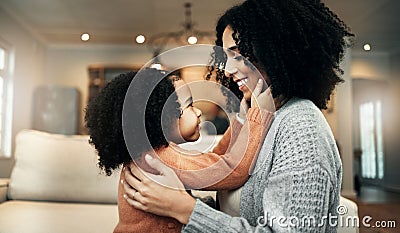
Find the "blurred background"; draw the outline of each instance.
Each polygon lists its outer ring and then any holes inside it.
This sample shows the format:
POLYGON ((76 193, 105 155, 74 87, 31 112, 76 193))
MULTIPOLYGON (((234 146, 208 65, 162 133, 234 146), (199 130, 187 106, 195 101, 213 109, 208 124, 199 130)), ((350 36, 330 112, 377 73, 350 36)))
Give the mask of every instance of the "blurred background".
MULTIPOLYGON (((155 56, 170 48, 190 44, 212 44, 214 40, 214 27, 219 16, 230 7, 243 1, 237 0, 205 0, 195 1, 173 0, 164 1, 152 0, 68 0, 0 0, 0 147, 0 177, 9 177, 13 164, 14 137, 18 131, 29 128, 66 134, 86 134, 83 119, 85 106, 115 75, 131 70, 137 70, 155 56), (56 119, 56 123, 50 124, 42 123, 56 119)), ((400 142, 400 26, 400 0, 324 0, 323 2, 341 17, 356 35, 353 47, 347 53, 342 65, 346 82, 335 91, 328 108, 324 113, 332 129, 340 149, 344 168, 343 195, 364 197, 370 201, 392 198, 392 194, 400 193, 400 142), (377 193, 373 199, 370 193, 377 193)), ((190 67, 179 71, 185 81, 189 82, 203 79, 207 71, 201 67, 190 67)), ((208 103, 198 103, 208 121, 216 117, 225 118, 226 114, 219 112, 218 108, 208 103)), ((154 66, 163 66, 162 61, 156 61, 154 66)))

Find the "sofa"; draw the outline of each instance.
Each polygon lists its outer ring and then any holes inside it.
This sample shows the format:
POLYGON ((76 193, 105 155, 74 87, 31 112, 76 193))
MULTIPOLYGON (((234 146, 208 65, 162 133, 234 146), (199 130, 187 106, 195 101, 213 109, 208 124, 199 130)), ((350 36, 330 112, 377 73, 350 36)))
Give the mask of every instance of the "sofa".
MULTIPOLYGON (((117 189, 119 177, 119 170, 111 176, 103 175, 97 165, 97 155, 93 147, 89 144, 87 135, 76 135, 70 136, 48 133, 32 130, 23 130, 16 137, 15 164, 10 179, 0 179, 0 233, 64 233, 68 232, 79 233, 93 232, 98 233, 112 232, 118 221, 117 196, 117 189)), ((189 143, 182 146, 187 149, 209 148, 210 143, 215 144, 220 137, 214 138, 203 137, 201 141, 196 143, 189 143)), ((341 196, 341 204, 347 206, 346 216, 357 216, 357 207, 355 203, 341 196)), ((358 233, 358 228, 346 227, 341 227, 338 232, 358 233)), ((215 192, 194 191, 195 196, 215 196, 215 192)))
POLYGON ((118 221, 117 196, 117 188, 119 177, 119 172, 109 177, 101 173, 97 165, 97 155, 94 149, 88 142, 88 136, 75 135, 69 136, 48 133, 32 130, 22 130, 16 137, 15 164, 9 180, 0 179, 0 233, 63 233, 72 232, 76 233, 85 232, 107 233, 112 232, 118 221))

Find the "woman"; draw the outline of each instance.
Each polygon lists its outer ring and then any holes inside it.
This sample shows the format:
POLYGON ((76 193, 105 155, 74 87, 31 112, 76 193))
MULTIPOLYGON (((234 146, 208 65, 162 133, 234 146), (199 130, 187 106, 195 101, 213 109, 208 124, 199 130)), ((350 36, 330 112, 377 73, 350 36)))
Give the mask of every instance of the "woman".
MULTIPOLYGON (((221 82, 227 84, 235 80, 246 101, 254 85, 251 82, 247 63, 243 60, 244 56, 259 69, 265 80, 271 87, 277 111, 275 117, 261 150, 253 173, 243 187, 240 199, 240 217, 233 217, 213 209, 193 199, 183 191, 165 188, 150 180, 136 166, 131 167, 132 175, 126 170, 126 181, 132 186, 124 185, 129 203, 136 208, 157 214, 172 217, 184 224, 183 232, 309 232, 336 232, 337 208, 339 204, 342 170, 339 154, 331 131, 320 109, 326 109, 326 104, 336 84, 343 81, 339 76, 342 72, 338 65, 344 54, 345 38, 353 36, 341 20, 318 0, 249 0, 228 10, 218 21, 216 44, 232 50, 225 50, 226 57, 215 56, 215 62, 224 65, 226 77, 220 77, 221 82)), ((179 181, 174 173, 157 160, 152 159, 147 162, 164 175, 152 176, 156 180, 179 181)), ((221 75, 220 69, 216 72, 221 75)))

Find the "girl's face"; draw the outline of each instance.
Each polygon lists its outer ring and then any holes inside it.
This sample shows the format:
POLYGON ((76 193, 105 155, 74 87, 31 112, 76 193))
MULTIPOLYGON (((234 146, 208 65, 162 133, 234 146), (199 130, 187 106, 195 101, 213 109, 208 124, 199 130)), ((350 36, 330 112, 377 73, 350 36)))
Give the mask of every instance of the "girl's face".
POLYGON ((192 106, 193 102, 191 91, 184 81, 180 80, 174 82, 176 91, 181 108, 181 114, 178 120, 178 127, 179 132, 177 136, 174 141, 175 143, 192 142, 198 140, 200 136, 200 117, 202 113, 198 108, 192 106))
POLYGON ((245 58, 239 54, 238 48, 232 36, 234 32, 230 26, 225 28, 222 37, 223 45, 227 58, 225 69, 225 76, 230 77, 238 84, 239 90, 243 92, 243 98, 247 101, 251 101, 251 94, 255 87, 259 78, 263 78, 257 70, 245 64, 245 58))

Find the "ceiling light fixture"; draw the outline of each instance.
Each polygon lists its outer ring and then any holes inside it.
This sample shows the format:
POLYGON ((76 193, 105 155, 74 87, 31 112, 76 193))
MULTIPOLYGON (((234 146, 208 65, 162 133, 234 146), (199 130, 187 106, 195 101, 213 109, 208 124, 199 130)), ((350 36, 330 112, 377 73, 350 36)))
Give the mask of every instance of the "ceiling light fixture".
POLYGON ((202 31, 196 30, 194 26, 197 24, 192 21, 192 12, 191 10, 192 4, 191 2, 184 3, 185 13, 185 20, 183 24, 183 29, 175 32, 164 32, 156 34, 150 37, 147 44, 153 53, 159 53, 164 50, 165 46, 175 44, 179 46, 184 45, 191 44, 195 44, 199 42, 205 43, 210 41, 214 41, 215 35, 215 31, 202 31))
POLYGON ((196 44, 198 40, 196 36, 190 36, 187 41, 188 41, 189 44, 196 44))
POLYGON ((81 40, 84 41, 88 41, 90 39, 90 35, 87 33, 83 33, 81 36, 81 40))
POLYGON ((139 34, 136 38, 136 42, 139 44, 140 44, 144 43, 146 38, 144 37, 146 36, 144 36, 140 34, 140 36, 139 34))
POLYGON ((365 45, 364 43, 363 49, 366 51, 370 51, 371 49, 371 48, 370 44, 366 43, 365 45))

